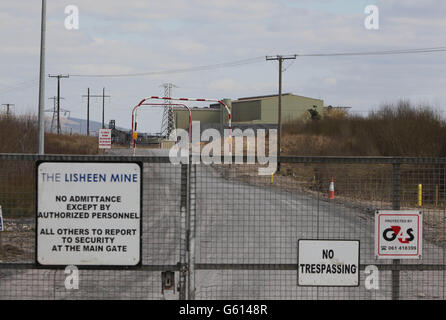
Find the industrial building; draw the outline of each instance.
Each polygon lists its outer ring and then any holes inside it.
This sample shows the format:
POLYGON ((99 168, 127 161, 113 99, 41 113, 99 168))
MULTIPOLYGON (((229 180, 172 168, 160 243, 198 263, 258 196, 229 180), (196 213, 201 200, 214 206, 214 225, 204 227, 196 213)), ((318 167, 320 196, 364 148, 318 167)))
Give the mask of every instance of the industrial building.
MULTIPOLYGON (((220 130, 227 119, 227 115, 228 114, 224 115, 219 104, 218 108, 199 108, 195 107, 191 109, 192 117, 192 121, 200 121, 201 126, 202 129, 209 128, 215 128, 220 130)), ((189 112, 183 108, 173 107, 174 115, 175 128, 188 129, 189 127, 189 112)), ((226 110, 223 111, 226 113, 226 110)))
MULTIPOLYGON (((246 97, 235 100, 226 99, 222 100, 228 105, 232 112, 232 122, 233 128, 273 128, 277 127, 278 119, 278 95, 267 95, 265 96, 246 97)), ((282 123, 297 119, 310 118, 309 109, 314 109, 321 114, 323 113, 323 100, 300 96, 289 93, 282 94, 282 123)), ((218 104, 211 104, 208 108, 192 108, 192 121, 200 121, 201 129, 214 128, 222 130, 227 122, 228 118, 227 111, 218 104)), ((174 108, 174 118, 176 128, 188 129, 189 123, 188 113, 185 109, 179 108, 174 108)))

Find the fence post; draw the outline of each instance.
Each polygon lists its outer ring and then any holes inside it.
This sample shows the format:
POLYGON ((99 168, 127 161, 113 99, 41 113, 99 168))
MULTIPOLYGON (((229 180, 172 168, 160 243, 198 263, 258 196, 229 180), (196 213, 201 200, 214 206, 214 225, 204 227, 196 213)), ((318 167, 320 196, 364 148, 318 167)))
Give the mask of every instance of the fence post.
MULTIPOLYGON (((400 210, 401 185, 400 164, 398 163, 393 163, 392 174, 392 210, 400 210)), ((395 268, 392 269, 392 300, 399 300, 400 294, 400 271, 398 268, 400 264, 400 259, 395 259, 392 263, 395 268)))
POLYGON ((181 217, 180 218, 180 267, 179 288, 178 288, 180 300, 186 300, 186 277, 188 270, 186 262, 187 240, 187 229, 186 222, 187 224, 188 186, 188 165, 182 164, 181 167, 181 190, 180 213, 181 217))
POLYGON ((195 283, 195 244, 196 222, 196 165, 190 162, 189 167, 189 197, 189 269, 188 276, 189 274, 188 289, 188 300, 195 300, 195 290, 196 292, 195 283))

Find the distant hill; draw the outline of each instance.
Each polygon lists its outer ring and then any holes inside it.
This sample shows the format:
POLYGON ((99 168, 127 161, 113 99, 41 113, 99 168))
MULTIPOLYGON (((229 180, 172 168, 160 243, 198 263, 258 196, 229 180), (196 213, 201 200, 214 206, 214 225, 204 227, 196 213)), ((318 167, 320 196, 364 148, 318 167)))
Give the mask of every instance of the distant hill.
MULTIPOLYGON (((72 117, 68 118, 61 117, 61 128, 63 133, 69 133, 71 132, 74 133, 87 135, 87 122, 85 119, 73 118, 72 117)), ((90 120, 90 135, 97 135, 100 128, 102 128, 102 123, 100 122, 90 120)), ((46 118, 46 127, 49 131, 51 127, 51 118, 46 118)), ((115 128, 125 131, 129 131, 129 129, 118 127, 115 128)), ((106 128, 108 128, 108 123, 106 123, 106 128)), ((57 130, 55 127, 53 131, 57 130)))

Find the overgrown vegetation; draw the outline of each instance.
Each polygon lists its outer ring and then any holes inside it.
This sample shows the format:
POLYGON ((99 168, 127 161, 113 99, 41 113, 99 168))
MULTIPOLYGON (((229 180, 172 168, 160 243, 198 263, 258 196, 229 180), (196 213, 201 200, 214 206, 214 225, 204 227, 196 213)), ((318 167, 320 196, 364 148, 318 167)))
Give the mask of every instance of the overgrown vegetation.
POLYGON ((396 105, 384 105, 378 111, 372 112, 365 117, 336 112, 332 115, 329 113, 317 121, 308 121, 296 120, 283 125, 283 153, 290 155, 327 156, 404 156, 427 157, 446 157, 446 123, 438 112, 428 106, 413 106, 407 101, 401 101, 396 105))
MULTIPOLYGON (((364 117, 348 114, 334 110, 317 121, 294 121, 285 124, 282 141, 283 154, 306 156, 384 156, 419 157, 446 157, 446 122, 437 111, 428 106, 415 106, 407 101, 401 101, 394 105, 386 105, 364 117)), ((336 196, 365 201, 390 202, 392 169, 390 165, 313 165, 309 166, 288 164, 284 164, 281 175, 292 176, 306 184, 308 189, 328 193, 328 186, 332 177, 335 181, 336 196)), ((401 167, 401 206, 412 207, 417 206, 418 196, 418 184, 423 186, 423 205, 438 207, 446 205, 446 166, 440 165, 405 165, 401 167)))
MULTIPOLYGON (((6 160, 8 161, 0 161, 0 204, 2 207, 4 216, 7 218, 23 216, 32 216, 35 211, 35 162, 27 161, 6 160)), ((37 153, 38 149, 37 128, 37 121, 36 117, 30 116, 17 117, 0 115, 0 153, 19 153, 24 154, 37 153)), ((78 135, 61 135, 45 133, 45 153, 50 154, 98 154, 97 138, 78 135)))
MULTIPOLYGON (((17 117, 0 115, 0 153, 37 153, 38 149, 38 140, 37 118, 34 116, 25 116, 17 117)), ((60 135, 49 133, 45 133, 45 153, 50 154, 98 154, 98 145, 96 137, 89 137, 81 135, 60 135)))

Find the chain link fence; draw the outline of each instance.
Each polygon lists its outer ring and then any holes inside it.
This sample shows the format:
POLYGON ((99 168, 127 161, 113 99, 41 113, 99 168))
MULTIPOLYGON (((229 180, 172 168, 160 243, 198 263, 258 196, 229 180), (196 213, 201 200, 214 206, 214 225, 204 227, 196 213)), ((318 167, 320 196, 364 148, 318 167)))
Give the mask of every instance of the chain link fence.
POLYGON ((259 165, 236 164, 208 165, 172 165, 168 157, 86 156, 49 156, 0 154, 0 204, 3 214, 5 229, 0 235, 0 299, 368 299, 444 299, 446 257, 445 253, 446 221, 446 159, 391 158, 285 157, 281 157, 281 172, 271 176, 258 176, 259 165), (51 161, 143 161, 143 185, 142 266, 136 269, 79 269, 79 290, 68 290, 65 286, 65 270, 37 267, 35 263, 35 224, 36 198, 35 165, 36 160, 51 161), (301 287, 297 285, 298 239, 315 239, 360 240, 360 285, 356 287, 301 287), (374 246, 375 210, 421 210, 423 214, 423 255, 421 260, 376 260, 374 246), (173 290, 162 290, 161 275, 165 271, 174 271, 175 283, 173 290), (367 287, 368 266, 376 266, 379 272, 372 289, 367 287), (335 199, 328 199, 329 184, 333 177, 335 188, 335 199))

